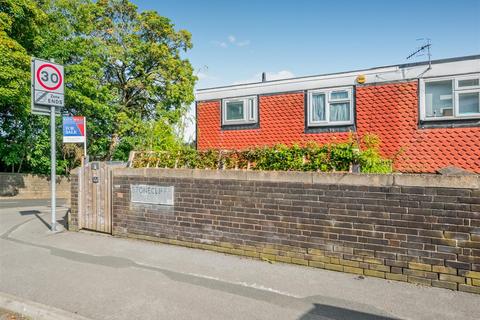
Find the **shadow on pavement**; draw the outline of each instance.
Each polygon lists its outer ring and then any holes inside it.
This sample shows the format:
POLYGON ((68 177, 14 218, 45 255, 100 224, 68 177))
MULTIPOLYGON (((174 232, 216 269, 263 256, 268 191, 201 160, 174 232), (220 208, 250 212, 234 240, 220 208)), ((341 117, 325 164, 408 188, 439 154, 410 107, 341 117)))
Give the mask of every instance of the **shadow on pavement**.
POLYGON ((41 212, 37 210, 23 210, 25 211, 20 211, 20 215, 24 216, 29 215, 34 215, 49 229, 51 229, 51 225, 43 219, 40 215, 41 212))
MULTIPOLYGON (((49 230, 51 229, 51 225, 40 216, 41 212, 38 210, 26 210, 18 212, 23 216, 32 215, 33 215, 41 221, 43 225, 45 225, 49 230)), ((57 223, 61 224, 65 229, 68 229, 68 219, 69 209, 65 214, 62 218, 62 219, 57 220, 57 223)))
POLYGON ((25 210, 23 211, 19 211, 20 215, 24 216, 29 215, 37 215, 41 213, 39 210, 25 210))
POLYGON ((315 303, 313 308, 307 313, 301 316, 298 320, 312 320, 316 319, 327 320, 347 320, 351 319, 360 320, 397 320, 397 318, 394 318, 367 313, 339 307, 328 305, 315 303))

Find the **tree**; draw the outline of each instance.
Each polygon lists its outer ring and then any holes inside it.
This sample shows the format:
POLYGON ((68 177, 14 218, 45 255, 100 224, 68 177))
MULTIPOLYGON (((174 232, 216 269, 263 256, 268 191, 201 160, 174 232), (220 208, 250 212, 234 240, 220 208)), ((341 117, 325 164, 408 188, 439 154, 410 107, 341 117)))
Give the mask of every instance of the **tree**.
MULTIPOLYGON (((25 149, 24 162, 28 163, 24 168, 34 171, 46 171, 48 167, 35 162, 42 158, 31 150, 36 150, 48 158, 48 130, 43 135, 49 120, 29 115, 29 55, 45 58, 52 58, 65 65, 66 104, 65 111, 75 115, 85 115, 87 119, 89 150, 90 156, 95 159, 126 159, 128 152, 134 148, 159 150, 174 147, 182 143, 176 137, 173 129, 186 111, 186 106, 193 101, 193 87, 196 80, 191 63, 181 55, 192 47, 190 33, 184 30, 176 31, 171 21, 152 11, 138 12, 136 6, 125 0, 56 0, 40 2, 28 1, 0 0, 0 21, 5 41, 0 42, 0 53, 7 52, 5 60, 0 60, 2 66, 12 66, 14 61, 19 61, 14 73, 17 80, 5 76, 9 71, 0 68, 0 86, 7 88, 22 87, 16 92, 0 92, 0 104, 2 108, 0 118, 0 156, 0 167, 6 168, 11 162, 19 166, 22 151, 16 149, 25 149), (14 33, 13 23, 30 26, 26 30, 14 33), (16 148, 7 148, 7 141, 22 141, 16 148), (13 11, 24 12, 29 14, 11 15, 13 11), (11 16, 15 17, 15 21, 9 22, 11 16), (13 85, 16 80, 21 86, 13 85)), ((71 150, 67 154, 63 151, 64 161, 74 161, 71 150)))
POLYGON ((37 54, 43 40, 39 35, 39 31, 43 26, 46 16, 44 12, 38 8, 34 2, 30 1, 0 0, 0 160, 0 168, 9 169, 20 171, 25 163, 32 159, 35 166, 43 171, 46 163, 44 155, 48 150, 48 144, 43 144, 41 138, 38 143, 34 143, 36 136, 44 138, 43 130, 46 124, 45 120, 31 115, 29 111, 30 97, 29 83, 30 75, 30 54, 37 54))
POLYGON ((73 13, 67 17, 68 25, 73 25, 79 34, 76 38, 67 40, 65 46, 71 48, 72 52, 63 51, 68 83, 67 110, 75 114, 85 114, 94 121, 89 131, 93 140, 94 151, 97 157, 103 159, 125 159, 131 149, 141 147, 147 147, 144 142, 148 140, 154 142, 147 146, 156 149, 169 147, 174 136, 172 127, 177 124, 186 110, 186 106, 193 101, 193 88, 196 78, 193 74, 193 69, 188 60, 182 58, 181 53, 191 48, 190 34, 183 30, 177 32, 169 19, 160 16, 154 11, 138 12, 136 6, 125 0, 104 0, 94 3, 87 1, 63 1, 61 6, 51 7, 51 15, 58 15, 66 10, 73 13))

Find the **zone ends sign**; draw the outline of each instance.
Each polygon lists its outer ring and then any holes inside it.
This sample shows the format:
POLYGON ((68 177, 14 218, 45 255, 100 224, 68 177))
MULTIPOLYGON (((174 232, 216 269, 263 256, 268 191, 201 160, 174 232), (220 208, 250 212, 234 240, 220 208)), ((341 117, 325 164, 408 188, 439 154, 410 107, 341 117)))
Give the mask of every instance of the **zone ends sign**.
POLYGON ((86 122, 85 117, 81 116, 75 116, 71 117, 63 117, 63 143, 86 143, 86 122))
POLYGON ((64 107, 64 66, 48 61, 41 60, 33 57, 32 64, 32 112, 43 114, 49 110, 43 106, 52 107, 64 107))

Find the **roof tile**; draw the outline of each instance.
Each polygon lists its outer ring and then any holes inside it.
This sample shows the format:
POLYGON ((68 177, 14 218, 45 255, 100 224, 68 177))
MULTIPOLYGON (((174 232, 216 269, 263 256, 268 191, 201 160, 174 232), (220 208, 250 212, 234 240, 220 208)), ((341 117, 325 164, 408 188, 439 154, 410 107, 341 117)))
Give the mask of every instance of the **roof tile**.
MULTIPOLYGON (((368 133, 376 134, 381 139, 381 151, 384 156, 395 157, 395 169, 404 172, 434 172, 444 166, 453 165, 480 173, 480 128, 454 128, 422 129, 418 127, 418 90, 416 81, 376 85, 360 86, 356 88, 356 122, 358 135, 362 136, 368 133)), ((241 149, 257 146, 270 146, 278 143, 291 144, 313 141, 321 144, 348 139, 349 133, 305 133, 304 106, 304 94, 300 92, 259 97, 260 125, 259 129, 237 130, 222 130, 220 120, 220 101, 199 102, 197 107, 198 121, 198 148, 241 149)))

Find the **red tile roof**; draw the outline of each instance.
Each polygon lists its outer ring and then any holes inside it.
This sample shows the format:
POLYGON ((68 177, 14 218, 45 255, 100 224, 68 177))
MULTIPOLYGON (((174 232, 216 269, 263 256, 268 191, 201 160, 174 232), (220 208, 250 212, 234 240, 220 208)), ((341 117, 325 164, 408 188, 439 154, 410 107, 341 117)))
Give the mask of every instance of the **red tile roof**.
POLYGON ((358 134, 372 133, 377 135, 382 143, 381 149, 383 154, 388 157, 396 157, 395 168, 402 172, 433 172, 445 166, 452 165, 480 173, 480 128, 476 127, 468 128, 450 128, 420 129, 418 122, 418 86, 416 82, 394 83, 372 86, 357 87, 356 94, 356 105, 358 134))
POLYGON ((290 145, 296 143, 301 144, 311 141, 315 141, 321 144, 336 140, 344 140, 348 137, 348 133, 338 133, 304 134, 304 128, 305 124, 304 117, 304 93, 294 93, 292 94, 265 96, 260 96, 259 101, 259 105, 260 117, 259 115, 260 128, 244 130, 221 130, 220 105, 220 101, 200 102, 197 106, 197 126, 198 148, 202 150, 210 148, 225 149, 244 149, 256 146, 270 146, 281 143, 290 145))
MULTIPOLYGON (((464 128, 418 129, 418 106, 417 81, 376 85, 360 86, 356 88, 356 115, 357 133, 361 136, 368 133, 376 134, 381 140, 381 151, 384 156, 395 157, 395 169, 404 172, 433 172, 444 166, 453 165, 480 173, 480 127, 464 128)), ((280 143, 287 144, 304 144, 309 141, 314 141, 320 144, 336 141, 344 141, 349 138, 349 133, 305 133, 304 106, 304 93, 300 92, 259 97, 259 128, 243 130, 221 130, 220 101, 198 102, 197 107, 197 145, 200 150, 211 148, 222 149, 244 149, 256 146, 269 146, 280 143)))

